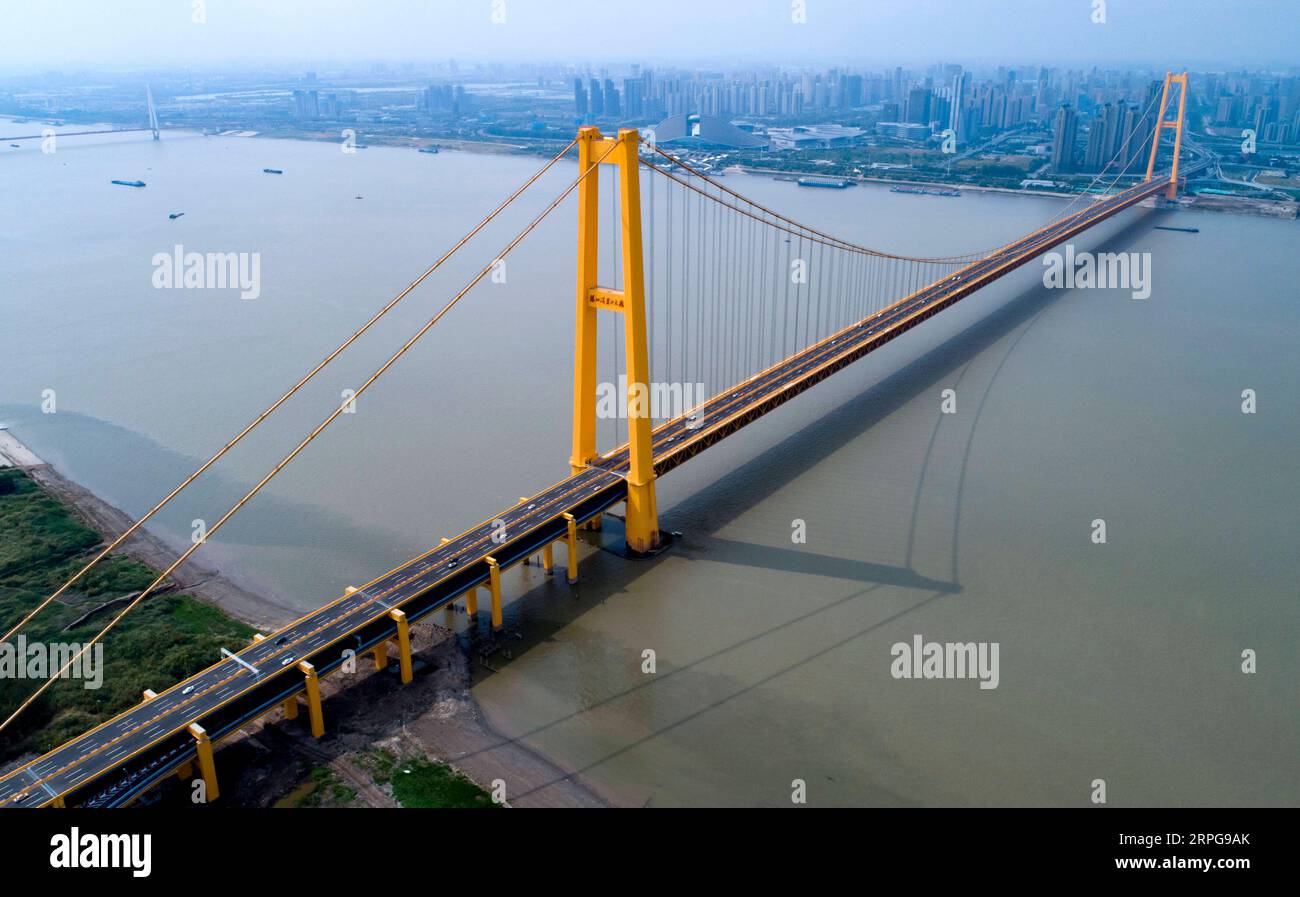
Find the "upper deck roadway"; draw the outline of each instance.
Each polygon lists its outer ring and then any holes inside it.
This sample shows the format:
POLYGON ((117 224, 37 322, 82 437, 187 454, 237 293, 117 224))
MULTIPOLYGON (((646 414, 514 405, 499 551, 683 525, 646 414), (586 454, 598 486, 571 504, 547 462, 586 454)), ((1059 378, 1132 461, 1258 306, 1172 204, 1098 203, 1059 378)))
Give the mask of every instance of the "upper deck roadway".
MULTIPOLYGON (((489 579, 489 555, 503 568, 537 552, 567 533, 566 512, 582 523, 626 498, 627 446, 604 455, 601 461, 325 606, 214 665, 0 779, 0 806, 40 807, 62 797, 69 805, 120 806, 195 757, 195 742, 186 727, 198 722, 214 742, 303 689, 303 676, 296 664, 307 660, 322 676, 343 664, 346 650, 359 653, 396 635, 389 611, 400 608, 413 623, 489 579), (505 521, 504 543, 492 541, 494 531, 502 538, 497 520, 505 521)), ((679 417, 660 425, 653 433, 655 475, 665 473, 780 404, 1045 251, 1167 187, 1167 180, 1152 180, 1100 200, 936 282, 737 385, 696 409, 693 418, 679 417)))

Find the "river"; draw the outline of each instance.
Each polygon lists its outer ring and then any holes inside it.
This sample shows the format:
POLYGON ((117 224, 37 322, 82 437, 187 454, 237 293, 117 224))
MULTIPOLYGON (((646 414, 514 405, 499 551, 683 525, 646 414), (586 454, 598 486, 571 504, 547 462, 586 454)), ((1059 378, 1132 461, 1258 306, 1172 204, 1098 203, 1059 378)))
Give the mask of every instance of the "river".
MULTIPOLYGON (((666 555, 637 564, 589 547, 576 590, 529 567, 507 573, 507 624, 523 638, 476 677, 473 692, 496 729, 549 756, 619 804, 789 806, 798 779, 816 805, 1085 805, 1103 779, 1111 806, 1300 803, 1297 509, 1300 369, 1295 223, 1217 214, 1136 209, 1078 241, 1079 248, 1151 253, 1151 296, 1135 301, 1128 290, 1045 290, 1035 263, 951 309, 673 472, 658 485, 663 527, 684 534, 666 555), (892 647, 923 640, 998 644, 998 687, 966 679, 894 679, 892 647), (1200 228, 1199 234, 1151 230, 1156 222, 1200 228), (954 389, 956 413, 941 413, 942 390, 954 389), (1257 413, 1241 412, 1245 389, 1255 390, 1257 413), (1242 672, 1243 652, 1255 652, 1257 673, 1242 672)), ((271 140, 172 133, 64 139, 48 154, 35 142, 0 149, 0 419, 44 459, 128 513, 139 515, 257 414, 539 167, 541 159, 271 140), (154 288, 154 257, 180 245, 188 252, 258 252, 261 293, 154 288)), ((509 278, 476 290, 201 552, 228 575, 305 612, 561 478, 567 471, 571 396, 574 206, 569 200, 509 257, 509 278)), ((470 245, 159 519, 156 531, 184 546, 197 519, 209 526, 575 176, 567 161, 470 245)), ((1028 232, 1060 210, 1061 199, 972 192, 956 198, 894 194, 877 185, 825 191, 734 173, 727 186, 834 234, 892 251, 934 255, 978 249, 1028 232)))

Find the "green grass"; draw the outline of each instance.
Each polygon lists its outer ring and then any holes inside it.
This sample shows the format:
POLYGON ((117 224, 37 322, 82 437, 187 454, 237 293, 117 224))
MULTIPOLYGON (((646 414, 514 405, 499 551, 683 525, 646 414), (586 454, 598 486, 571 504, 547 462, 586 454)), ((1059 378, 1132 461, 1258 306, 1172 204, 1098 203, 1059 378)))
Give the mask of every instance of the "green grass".
POLYGON ((275 804, 276 808, 328 808, 349 806, 356 799, 356 793, 350 788, 329 768, 324 766, 316 766, 311 769, 308 775, 298 787, 275 804))
MULTIPOLYGON (((0 763, 26 752, 45 752, 139 702, 145 687, 159 691, 219 660, 219 648, 245 645, 254 630, 187 595, 166 595, 147 598, 105 638, 102 688, 85 690, 82 680, 59 680, 0 737, 0 763)), ((0 626, 8 630, 91 558, 102 540, 19 470, 0 469, 0 626)), ((84 643, 98 633, 121 607, 99 612, 66 633, 63 628, 96 606, 144 589, 157 573, 125 557, 112 555, 21 630, 30 642, 84 643)), ((0 708, 6 716, 41 683, 28 679, 0 679, 0 708)))
POLYGON ((494 807, 489 794, 477 785, 447 765, 422 759, 416 759, 400 765, 393 771, 391 782, 394 796, 405 808, 453 808, 494 807))
POLYGON ((403 761, 386 750, 376 750, 358 757, 358 763, 371 772, 378 784, 391 784, 394 797, 406 808, 495 808, 489 793, 448 765, 421 758, 415 758, 403 761))
POLYGON ((358 754, 355 759, 358 766, 367 771, 376 782, 384 783, 389 781, 398 761, 397 757, 387 750, 377 749, 358 754))

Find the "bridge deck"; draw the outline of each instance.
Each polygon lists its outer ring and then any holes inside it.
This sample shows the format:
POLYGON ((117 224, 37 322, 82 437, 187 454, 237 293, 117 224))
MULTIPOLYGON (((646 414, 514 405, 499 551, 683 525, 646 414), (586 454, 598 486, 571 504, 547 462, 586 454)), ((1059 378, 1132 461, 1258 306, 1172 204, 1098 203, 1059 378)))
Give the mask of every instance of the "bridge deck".
MULTIPOLYGON (((226 659, 0 779, 0 806, 41 807, 62 796, 72 803, 106 806, 122 805, 196 755, 187 725, 198 722, 215 741, 301 691, 304 679, 296 664, 308 660, 322 676, 340 667, 348 650, 359 653, 396 634, 388 611, 400 608, 413 623, 489 579, 489 555, 505 568, 566 534, 566 512, 582 522, 624 500, 627 447, 605 454, 600 463, 544 490, 479 525, 238 652, 238 660, 226 659), (495 520, 505 521, 504 542, 499 529, 495 520)), ((663 474, 825 378, 1056 245, 1167 187, 1167 182, 1153 180, 1104 199, 930 285, 737 385, 701 406, 691 418, 679 417, 660 425, 653 433, 655 471, 663 474)))
MULTIPOLYGON (((54 136, 58 138, 106 134, 144 132, 153 130, 146 127, 141 128, 98 129, 75 132, 54 132, 54 136)), ((0 137, 0 142, 8 141, 31 140, 43 139, 46 134, 35 134, 4 137, 0 137)))

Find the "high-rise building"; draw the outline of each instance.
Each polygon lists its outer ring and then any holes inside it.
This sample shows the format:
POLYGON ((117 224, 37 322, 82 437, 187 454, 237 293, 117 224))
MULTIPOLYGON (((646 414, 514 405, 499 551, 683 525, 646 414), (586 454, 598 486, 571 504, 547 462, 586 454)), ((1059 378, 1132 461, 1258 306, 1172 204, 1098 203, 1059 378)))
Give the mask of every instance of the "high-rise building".
POLYGON ((1053 170, 1062 174, 1074 170, 1075 144, 1077 133, 1077 115, 1068 103, 1063 103, 1058 110, 1055 122, 1051 161, 1053 170))
POLYGON ((607 116, 616 117, 621 114, 619 95, 615 87, 612 79, 606 78, 604 82, 604 111, 607 116))
POLYGON ((1100 171, 1111 159, 1110 148, 1112 141, 1112 135, 1116 129, 1116 109, 1109 103, 1105 103, 1098 109, 1089 128, 1084 157, 1084 171, 1100 171))
POLYGON ((454 95, 452 85, 430 85, 424 92, 424 108, 431 114, 450 111, 453 107, 454 95))
POLYGON ((1253 128, 1259 138, 1264 135, 1268 125, 1276 121, 1276 114, 1275 101, 1270 98, 1262 98, 1256 107, 1253 122, 1253 128))
POLYGON ((603 91, 599 81, 592 77, 589 81, 589 106, 591 114, 596 115, 602 115, 605 110, 603 91))
POLYGON ((931 102, 930 115, 931 123, 937 123, 940 130, 947 125, 951 117, 951 102, 948 97, 937 94, 931 94, 931 102))
POLYGON ((930 112, 930 91, 924 87, 914 87, 908 92, 906 119, 909 123, 929 124, 931 119, 930 112))
POLYGON ((843 75, 839 82, 840 91, 839 98, 839 104, 841 108, 853 108, 863 104, 863 89, 864 83, 863 78, 860 74, 843 75))
POLYGON ((643 79, 639 78, 625 78, 623 84, 623 98, 624 114, 629 118, 641 118, 645 113, 642 90, 644 85, 643 79))
POLYGON ((1215 118, 1216 123, 1227 125, 1232 125, 1237 119, 1238 115, 1237 110, 1238 106, 1238 102, 1237 98, 1230 96, 1221 96, 1218 101, 1215 118))
POLYGON ((292 94, 295 118, 299 120, 313 120, 319 118, 318 92, 314 90, 294 90, 292 94))
POLYGON ((588 113, 588 104, 587 93, 585 89, 581 78, 574 78, 574 93, 575 111, 578 116, 586 116, 588 113))
POLYGON ((1118 167, 1122 169, 1130 155, 1132 142, 1135 136, 1137 120, 1140 113, 1133 105, 1126 103, 1121 103, 1116 108, 1115 126, 1107 159, 1115 159, 1118 167))
POLYGON ((958 142, 966 142, 970 136, 965 132, 965 117, 963 113, 970 89, 971 77, 968 72, 962 72, 954 76, 952 83, 948 127, 952 129, 956 135, 958 142))

